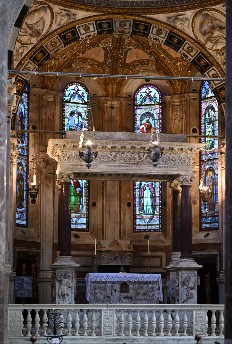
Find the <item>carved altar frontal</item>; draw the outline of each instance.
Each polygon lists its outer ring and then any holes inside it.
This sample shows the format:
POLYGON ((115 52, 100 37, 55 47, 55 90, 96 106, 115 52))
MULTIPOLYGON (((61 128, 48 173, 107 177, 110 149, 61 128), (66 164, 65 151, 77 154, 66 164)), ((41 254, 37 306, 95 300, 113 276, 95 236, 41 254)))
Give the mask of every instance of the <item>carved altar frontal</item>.
POLYGON ((203 148, 202 144, 187 143, 187 138, 185 135, 167 134, 159 134, 160 141, 159 146, 163 149, 163 154, 155 167, 150 157, 149 148, 155 146, 150 142, 151 135, 149 134, 118 132, 96 132, 88 131, 84 132, 83 146, 79 149, 79 145, 81 132, 73 131, 66 133, 65 139, 50 139, 48 143, 48 148, 47 152, 49 156, 57 161, 57 171, 58 179, 63 179, 64 176, 70 176, 70 178, 97 179, 112 180, 110 179, 151 180, 172 180, 181 176, 193 177, 192 157, 203 148), (79 156, 79 151, 86 151, 85 143, 90 139, 93 143, 92 150, 98 152, 98 156, 89 169, 79 156))
POLYGON ((86 277, 86 299, 91 303, 108 303, 112 304, 119 303, 142 304, 156 304, 163 301, 161 274, 145 274, 123 273, 89 273, 86 277))

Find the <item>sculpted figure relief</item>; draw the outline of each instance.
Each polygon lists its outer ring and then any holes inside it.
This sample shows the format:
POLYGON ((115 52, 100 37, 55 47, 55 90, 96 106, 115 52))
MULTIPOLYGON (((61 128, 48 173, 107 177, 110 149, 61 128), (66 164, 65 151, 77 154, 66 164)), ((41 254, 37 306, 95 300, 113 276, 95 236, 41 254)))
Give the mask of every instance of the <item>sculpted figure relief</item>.
POLYGON ((205 13, 202 13, 201 18, 199 24, 199 30, 202 35, 205 39, 205 43, 209 50, 219 50, 225 47, 226 31, 226 24, 211 14, 207 12, 203 12, 205 13))

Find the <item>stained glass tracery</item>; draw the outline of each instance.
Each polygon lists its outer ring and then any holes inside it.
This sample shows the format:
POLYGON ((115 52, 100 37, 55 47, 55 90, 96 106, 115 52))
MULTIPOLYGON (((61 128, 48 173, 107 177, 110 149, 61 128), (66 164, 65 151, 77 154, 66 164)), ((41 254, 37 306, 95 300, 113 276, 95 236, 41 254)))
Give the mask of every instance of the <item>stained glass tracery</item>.
MULTIPOLYGON (((87 130, 89 129, 89 118, 90 110, 89 93, 86 87, 78 82, 74 82, 67 85, 64 90, 63 101, 63 131, 79 131, 84 129, 87 130)), ((88 231, 88 187, 89 189, 88 181, 84 180, 71 180, 70 185, 70 199, 71 221, 71 229, 81 231, 88 231)))
POLYGON ((29 111, 28 113, 29 97, 28 89, 27 87, 22 95, 18 106, 16 116, 16 125, 18 145, 17 146, 18 153, 16 175, 16 226, 21 227, 28 227, 28 182, 27 184, 28 176, 28 150, 29 144, 28 133, 24 132, 20 132, 20 130, 29 130, 29 111))
MULTIPOLYGON (((136 181, 134 184, 134 232, 144 232, 161 231, 161 183, 159 182, 150 181, 146 182, 136 181)), ((161 92, 155 86, 147 84, 139 88, 135 94, 134 99, 134 132, 147 133, 155 132, 157 134, 161 132, 162 122, 161 92)))
POLYGON ((211 137, 214 136, 218 136, 218 102, 208 82, 206 81, 202 84, 201 91, 201 135, 205 135, 210 137, 202 137, 201 142, 205 144, 205 149, 201 152, 200 157, 200 176, 202 180, 204 185, 208 186, 212 192, 210 197, 208 203, 203 203, 201 200, 201 206, 200 210, 201 214, 201 230, 218 229, 218 137, 211 137))

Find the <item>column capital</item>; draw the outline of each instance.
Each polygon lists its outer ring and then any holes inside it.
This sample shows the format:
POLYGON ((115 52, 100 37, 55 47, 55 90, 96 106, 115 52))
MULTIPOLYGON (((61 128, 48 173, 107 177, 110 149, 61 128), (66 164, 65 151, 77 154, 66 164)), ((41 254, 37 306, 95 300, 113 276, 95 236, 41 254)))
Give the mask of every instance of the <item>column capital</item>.
POLYGON ((184 185, 189 186, 187 185, 191 186, 194 179, 194 177, 192 176, 181 176, 177 179, 182 187, 184 185))
POLYGON ((173 180, 170 184, 170 188, 174 189, 173 190, 181 192, 182 188, 181 187, 180 181, 177 179, 173 180))
POLYGON ((73 173, 66 174, 61 172, 59 172, 57 176, 57 180, 58 184, 60 184, 66 182, 70 182, 71 179, 74 179, 74 177, 73 173))

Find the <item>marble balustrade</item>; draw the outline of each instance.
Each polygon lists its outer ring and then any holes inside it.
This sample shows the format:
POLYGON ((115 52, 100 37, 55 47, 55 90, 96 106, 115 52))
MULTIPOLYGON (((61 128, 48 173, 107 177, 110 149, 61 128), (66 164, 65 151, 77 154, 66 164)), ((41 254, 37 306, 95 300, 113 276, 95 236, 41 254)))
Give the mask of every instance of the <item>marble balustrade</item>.
POLYGON ((176 342, 193 343, 195 334, 197 333, 201 334, 205 342, 214 342, 215 338, 221 343, 223 342, 224 320, 224 305, 202 305, 154 304, 150 305, 126 304, 113 304, 49 305, 13 305, 8 305, 8 327, 9 343, 23 343, 30 338, 33 333, 37 338, 37 343, 44 343, 46 340, 44 336, 53 333, 55 323, 57 333, 65 335, 65 343, 75 343, 78 336, 78 342, 86 337, 85 343, 105 343, 107 339, 114 338, 114 342, 121 338, 119 343, 122 343, 122 338, 130 340, 132 338, 135 343, 142 339, 144 344, 149 338, 156 337, 155 342, 159 344, 159 338, 163 343, 164 337, 168 341, 175 338, 176 342))

